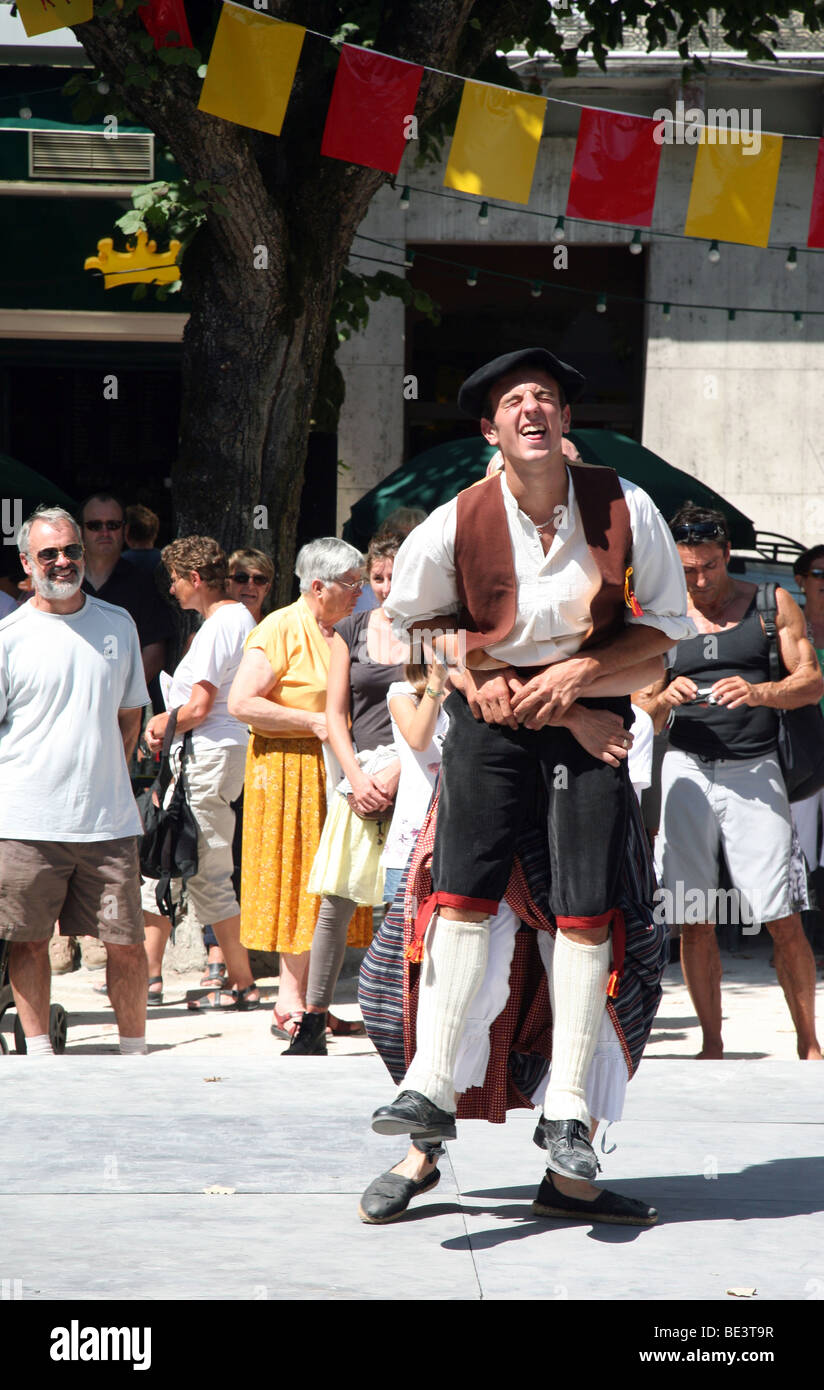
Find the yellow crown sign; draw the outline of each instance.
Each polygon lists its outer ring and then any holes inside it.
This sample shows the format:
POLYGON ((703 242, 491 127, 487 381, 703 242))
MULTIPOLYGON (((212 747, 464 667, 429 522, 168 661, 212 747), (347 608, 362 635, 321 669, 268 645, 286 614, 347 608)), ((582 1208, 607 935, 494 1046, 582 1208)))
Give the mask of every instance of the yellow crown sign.
POLYGON ((182 242, 170 239, 169 250, 157 254, 156 242, 148 239, 145 228, 137 232, 137 245, 128 243, 126 252, 114 252, 112 237, 98 241, 98 255, 85 258, 84 270, 98 270, 103 272, 105 290, 121 284, 138 283, 172 284, 181 278, 176 261, 182 242))

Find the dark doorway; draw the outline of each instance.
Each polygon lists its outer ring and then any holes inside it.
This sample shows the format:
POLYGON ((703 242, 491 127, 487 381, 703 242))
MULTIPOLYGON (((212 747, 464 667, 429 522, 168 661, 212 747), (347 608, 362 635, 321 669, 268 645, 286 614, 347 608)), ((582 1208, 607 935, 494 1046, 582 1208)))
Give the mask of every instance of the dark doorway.
POLYGON ((446 246, 412 243, 408 249, 416 254, 408 277, 416 289, 425 290, 441 308, 441 323, 436 327, 417 310, 408 310, 406 329, 406 372, 417 378, 418 399, 406 401, 405 457, 411 457, 434 445, 468 435, 473 425, 457 408, 456 397, 461 382, 478 366, 495 356, 524 346, 543 345, 584 372, 588 387, 574 411, 575 425, 615 429, 640 440, 643 400, 645 255, 630 255, 626 246, 568 246, 568 268, 556 268, 555 244, 510 245, 494 247, 451 243, 446 246), (477 269, 477 285, 467 284, 467 266, 477 269), (606 313, 596 311, 599 294, 606 296, 606 313), (536 280, 544 281, 540 298, 531 293, 536 280))

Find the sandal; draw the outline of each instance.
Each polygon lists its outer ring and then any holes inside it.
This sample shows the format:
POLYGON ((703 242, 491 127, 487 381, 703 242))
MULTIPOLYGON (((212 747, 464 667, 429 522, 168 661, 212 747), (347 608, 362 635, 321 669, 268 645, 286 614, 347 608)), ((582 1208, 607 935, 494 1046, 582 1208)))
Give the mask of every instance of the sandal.
POLYGON ((280 1015, 275 1007, 273 1011, 274 1021, 270 1028, 271 1034, 276 1037, 291 1042, 297 1032, 303 1017, 304 1010, 280 1015))
POLYGON ((248 997, 252 992, 258 990, 257 984, 254 982, 242 990, 231 990, 236 1002, 236 1007, 238 1011, 251 1011, 257 1009, 262 1002, 258 992, 258 998, 253 1000, 248 997))
POLYGON ((224 962, 212 962, 207 964, 206 970, 200 981, 200 986, 217 986, 222 987, 226 982, 226 966, 224 962))
POLYGON ((160 984, 162 988, 158 991, 153 991, 149 988, 147 999, 147 1005, 152 1006, 162 1005, 163 1001, 162 976, 149 977, 148 984, 150 988, 154 984, 160 984))
POLYGON ((327 1018, 327 1032, 337 1037, 358 1037, 367 1035, 364 1023, 360 1020, 351 1021, 342 1019, 329 1012, 327 1018))
POLYGON ((219 989, 206 995, 200 999, 190 999, 187 1003, 187 1009, 197 1012, 210 1011, 220 1011, 225 1012, 237 1010, 237 1001, 234 991, 219 989), (230 1003, 222 1003, 221 999, 229 999, 230 1003))

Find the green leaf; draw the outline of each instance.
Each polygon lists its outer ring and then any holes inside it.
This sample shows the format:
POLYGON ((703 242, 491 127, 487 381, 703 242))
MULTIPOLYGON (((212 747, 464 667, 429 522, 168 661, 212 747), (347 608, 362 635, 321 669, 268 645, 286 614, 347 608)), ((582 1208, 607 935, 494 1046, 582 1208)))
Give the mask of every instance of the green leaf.
POLYGON ((134 286, 132 294, 132 299, 135 301, 143 300, 147 297, 148 289, 148 285, 144 283, 141 283, 134 286))

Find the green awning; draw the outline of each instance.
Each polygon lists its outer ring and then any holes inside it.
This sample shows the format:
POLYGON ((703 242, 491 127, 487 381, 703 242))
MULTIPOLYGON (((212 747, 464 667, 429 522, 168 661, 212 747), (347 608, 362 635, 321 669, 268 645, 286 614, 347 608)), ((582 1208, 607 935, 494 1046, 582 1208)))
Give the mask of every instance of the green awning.
POLYGON ((59 506, 73 512, 76 504, 60 487, 23 463, 5 454, 0 452, 0 489, 5 509, 9 510, 10 516, 16 515, 17 509, 15 505, 19 501, 23 521, 40 505, 59 506))
MULTIPOLYGON (((417 506, 429 511, 455 496, 458 491, 483 477, 488 463, 495 450, 478 434, 429 449, 389 475, 355 503, 343 532, 344 538, 362 549, 387 515, 400 506, 417 506)), ((627 436, 609 430, 583 429, 569 432, 584 462, 613 467, 621 476, 645 489, 668 520, 688 498, 698 505, 721 510, 729 520, 733 549, 752 549, 755 545, 755 530, 751 521, 710 487, 672 465, 627 436)))

